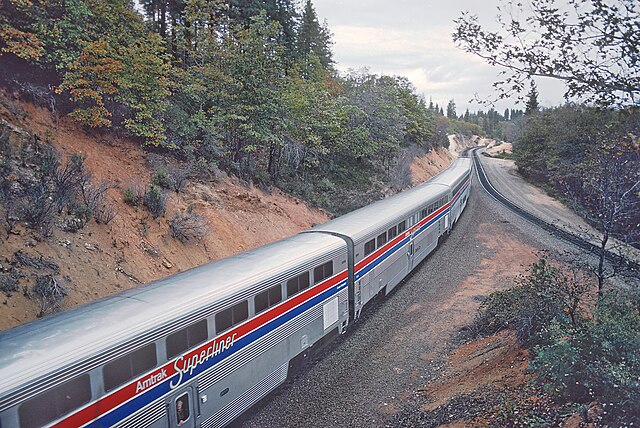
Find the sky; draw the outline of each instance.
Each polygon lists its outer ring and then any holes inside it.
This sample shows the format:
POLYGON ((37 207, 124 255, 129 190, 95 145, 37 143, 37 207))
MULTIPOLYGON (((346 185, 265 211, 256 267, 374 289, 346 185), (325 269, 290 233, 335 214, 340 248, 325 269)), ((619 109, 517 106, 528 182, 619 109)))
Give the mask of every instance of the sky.
MULTIPOLYGON (((488 65, 481 59, 456 47, 451 36, 454 30, 453 20, 459 17, 463 10, 478 15, 481 24, 496 29, 495 16, 497 12, 498 0, 328 0, 312 0, 321 23, 326 19, 333 36, 333 47, 334 59, 339 72, 367 67, 370 73, 405 76, 412 82, 418 93, 446 108, 448 101, 454 98, 458 114, 464 113, 467 108, 471 111, 491 108, 471 101, 475 94, 485 99, 493 94, 492 83, 497 80, 499 69, 488 65)), ((548 79, 537 82, 540 104, 549 107, 562 104, 563 84, 548 79)), ((502 100, 494 105, 500 113, 506 108, 525 108, 521 105, 515 105, 515 100, 502 100)))

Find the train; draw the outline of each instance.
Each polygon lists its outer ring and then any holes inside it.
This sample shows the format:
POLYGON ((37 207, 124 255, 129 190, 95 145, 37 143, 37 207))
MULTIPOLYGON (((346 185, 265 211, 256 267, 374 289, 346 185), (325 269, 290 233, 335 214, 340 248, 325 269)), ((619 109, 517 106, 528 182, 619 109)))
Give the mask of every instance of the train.
POLYGON ((442 173, 413 188, 344 215, 280 241, 164 278, 125 292, 0 333, 0 428, 75 427, 225 427, 284 382, 296 361, 321 346, 331 346, 332 339, 353 326, 372 299, 388 294, 432 251, 457 222, 469 199, 472 166, 469 158, 460 157, 442 173))

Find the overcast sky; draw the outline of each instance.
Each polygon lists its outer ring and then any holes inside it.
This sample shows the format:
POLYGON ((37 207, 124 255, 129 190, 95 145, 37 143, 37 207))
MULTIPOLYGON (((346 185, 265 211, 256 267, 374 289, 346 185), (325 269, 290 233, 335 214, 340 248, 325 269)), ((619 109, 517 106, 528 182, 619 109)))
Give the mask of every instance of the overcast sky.
MULTIPOLYGON (((370 73, 406 76, 415 86, 417 92, 445 107, 449 99, 455 99, 458 114, 463 113, 468 107, 471 111, 490 108, 470 102, 475 93, 484 98, 492 94, 492 83, 496 80, 499 69, 491 67, 482 60, 455 47, 451 37, 454 27, 453 21, 465 10, 478 15, 482 24, 494 25, 498 0, 322 0, 312 0, 320 21, 326 19, 334 36, 334 59, 340 72, 368 66, 370 73)), ((562 103, 563 85, 552 81, 538 81, 540 103, 547 107, 562 103)), ((513 101, 502 101, 495 106, 501 112, 506 108, 516 107, 513 101)))

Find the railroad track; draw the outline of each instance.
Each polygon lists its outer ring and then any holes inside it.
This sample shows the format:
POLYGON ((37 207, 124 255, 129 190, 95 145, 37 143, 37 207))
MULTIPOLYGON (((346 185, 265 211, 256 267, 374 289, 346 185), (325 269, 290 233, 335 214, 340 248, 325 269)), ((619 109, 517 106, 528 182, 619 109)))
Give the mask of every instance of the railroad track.
MULTIPOLYGON (((484 190, 493 198, 519 216, 540 227, 563 241, 568 242, 579 248, 590 252, 597 256, 600 256, 600 248, 592 243, 577 235, 554 225, 529 212, 515 204, 499 192, 490 182, 478 157, 478 149, 472 149, 470 151, 479 181, 484 190)), ((607 250, 605 256, 608 261, 615 264, 624 266, 629 270, 634 273, 640 272, 640 264, 637 262, 607 250)))

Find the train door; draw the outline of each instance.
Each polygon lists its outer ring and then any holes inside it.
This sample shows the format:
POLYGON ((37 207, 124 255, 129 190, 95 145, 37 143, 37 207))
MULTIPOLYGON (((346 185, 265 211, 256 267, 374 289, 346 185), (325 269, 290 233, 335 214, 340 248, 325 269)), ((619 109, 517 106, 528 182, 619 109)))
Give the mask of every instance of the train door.
POLYGON ((178 392, 170 396, 169 407, 169 411, 168 411, 170 422, 169 426, 172 428, 182 427, 180 428, 195 428, 196 424, 196 420, 194 396, 192 387, 188 387, 182 389, 178 392))
POLYGON ((408 272, 409 272, 413 269, 413 265, 414 247, 413 237, 411 237, 409 245, 407 254, 408 260, 407 267, 408 265, 408 272))

